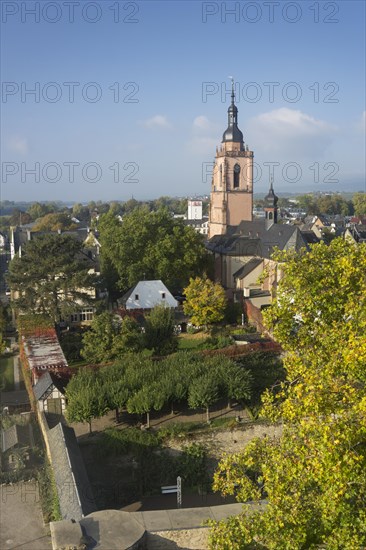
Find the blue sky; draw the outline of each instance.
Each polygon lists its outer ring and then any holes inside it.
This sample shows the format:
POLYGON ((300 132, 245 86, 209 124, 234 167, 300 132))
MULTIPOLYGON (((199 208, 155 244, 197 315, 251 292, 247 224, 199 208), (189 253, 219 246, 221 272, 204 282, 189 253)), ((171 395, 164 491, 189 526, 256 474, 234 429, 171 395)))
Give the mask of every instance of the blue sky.
POLYGON ((297 192, 329 189, 349 191, 365 190, 365 3, 361 1, 316 2, 304 0, 296 2, 270 1, 215 2, 185 1, 58 1, 20 2, 2 0, 2 100, 1 105, 2 171, 1 200, 62 200, 69 201, 145 199, 166 195, 179 196, 209 193, 211 164, 226 127, 230 84, 229 75, 235 77, 240 126, 245 141, 254 152, 256 165, 255 191, 262 192, 268 188, 270 170, 274 170, 275 190, 297 192), (37 94, 26 94, 34 88, 37 94))

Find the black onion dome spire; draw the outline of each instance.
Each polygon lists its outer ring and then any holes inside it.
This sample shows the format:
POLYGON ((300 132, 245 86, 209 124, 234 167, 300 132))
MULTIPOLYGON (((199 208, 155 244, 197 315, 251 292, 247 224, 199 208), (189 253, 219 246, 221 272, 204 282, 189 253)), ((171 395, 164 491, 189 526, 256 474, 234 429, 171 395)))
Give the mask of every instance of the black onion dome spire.
POLYGON ((270 184, 270 188, 268 193, 265 197, 265 205, 269 207, 275 207, 277 206, 278 198, 275 194, 273 188, 273 177, 271 177, 270 184))
POLYGON ((230 141, 243 143, 243 135, 239 128, 237 124, 238 114, 238 110, 235 104, 234 81, 232 78, 232 83, 231 104, 228 109, 228 127, 224 133, 223 136, 222 142, 226 142, 230 141))

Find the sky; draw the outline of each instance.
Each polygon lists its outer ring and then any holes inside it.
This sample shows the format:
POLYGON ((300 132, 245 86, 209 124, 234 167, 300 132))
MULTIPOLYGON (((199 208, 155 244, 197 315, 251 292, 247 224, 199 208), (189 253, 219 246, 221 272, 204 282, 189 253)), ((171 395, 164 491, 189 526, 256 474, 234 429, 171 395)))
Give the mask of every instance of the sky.
POLYGON ((209 194, 213 159, 226 128, 231 84, 230 77, 234 77, 239 126, 255 159, 254 192, 267 191, 272 174, 276 192, 345 191, 365 191, 365 1, 209 1, 159 1, 79 0, 11 1, 1 0, 1 200, 60 200, 67 201, 150 199, 162 196, 191 196, 209 194))

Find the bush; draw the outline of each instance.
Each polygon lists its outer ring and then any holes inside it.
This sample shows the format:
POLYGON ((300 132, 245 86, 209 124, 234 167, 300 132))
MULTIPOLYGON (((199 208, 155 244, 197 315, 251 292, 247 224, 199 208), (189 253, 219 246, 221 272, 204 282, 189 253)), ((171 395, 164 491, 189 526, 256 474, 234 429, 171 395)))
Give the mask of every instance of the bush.
POLYGON ((159 429, 158 434, 159 439, 163 441, 166 439, 171 439, 187 437, 191 432, 201 428, 201 423, 195 422, 184 422, 180 423, 175 423, 171 424, 159 429))
POLYGON ((98 454, 102 457, 109 454, 116 455, 132 452, 137 454, 144 451, 147 447, 152 448, 158 447, 159 443, 158 437, 155 433, 141 430, 136 428, 128 428, 123 430, 119 430, 115 428, 109 428, 103 432, 101 438, 98 442, 97 450, 98 454))
POLYGON ((233 343, 233 339, 229 336, 212 336, 208 338, 200 345, 201 349, 221 349, 232 345, 233 343))

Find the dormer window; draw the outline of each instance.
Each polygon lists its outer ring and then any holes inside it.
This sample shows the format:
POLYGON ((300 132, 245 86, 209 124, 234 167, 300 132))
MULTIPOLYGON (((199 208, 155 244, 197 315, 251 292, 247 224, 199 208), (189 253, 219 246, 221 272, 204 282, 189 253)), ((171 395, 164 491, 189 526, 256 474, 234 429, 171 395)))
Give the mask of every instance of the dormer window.
POLYGON ((166 295, 165 296, 165 292, 162 292, 162 299, 165 299, 166 295))
POLYGON ((138 301, 139 299, 139 295, 137 294, 135 294, 135 301, 138 301))

